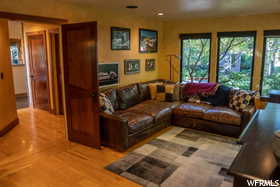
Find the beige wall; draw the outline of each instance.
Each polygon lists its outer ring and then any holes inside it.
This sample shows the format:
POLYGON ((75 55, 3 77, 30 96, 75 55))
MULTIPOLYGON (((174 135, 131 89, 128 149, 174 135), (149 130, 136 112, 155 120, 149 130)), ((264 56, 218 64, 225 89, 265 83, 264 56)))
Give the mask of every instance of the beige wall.
POLYGON ((0 1, 0 10, 12 12, 21 13, 44 16, 54 17, 67 19, 70 22, 98 21, 98 60, 100 63, 105 62, 120 62, 121 74, 120 84, 125 85, 133 82, 150 80, 158 77, 158 69, 154 72, 145 72, 144 65, 144 59, 149 58, 154 58, 158 61, 163 42, 162 22, 148 18, 140 17, 135 17, 132 10, 131 15, 124 15, 120 12, 111 12, 99 10, 91 5, 85 5, 65 3, 52 0, 44 1, 22 0, 20 4, 13 1, 5 0, 0 1), (138 28, 154 29, 159 31, 159 53, 151 54, 138 54, 138 28), (132 47, 130 51, 111 51, 110 42, 110 26, 126 27, 131 28, 132 43, 131 44, 132 47), (124 64, 124 59, 141 59, 141 72, 140 74, 124 76, 123 70, 124 64))
POLYGON ((4 79, 0 81, 0 131, 8 125, 8 124, 17 119, 16 105, 14 91, 12 74, 11 61, 10 63, 9 41, 8 24, 7 20, 0 19, 0 57, 1 55, 0 62, 0 70, 4 75, 4 79))
MULTIPOLYGON (((253 79, 253 89, 258 90, 261 76, 262 59, 263 49, 263 31, 273 29, 280 29, 280 14, 265 14, 267 15, 245 16, 235 17, 213 18, 209 18, 186 20, 169 21, 164 23, 164 52, 162 55, 160 77, 165 78, 169 78, 168 64, 168 60, 165 54, 173 54, 180 55, 180 43, 179 34, 184 33, 199 33, 212 32, 212 43, 211 64, 210 81, 214 82, 216 79, 217 50, 217 32, 232 31, 257 31, 256 49, 255 60, 255 65, 253 79)), ((179 61, 175 59, 173 63, 177 65, 178 72, 180 72, 179 67, 179 61)), ((179 80, 179 74, 173 78, 179 80)))

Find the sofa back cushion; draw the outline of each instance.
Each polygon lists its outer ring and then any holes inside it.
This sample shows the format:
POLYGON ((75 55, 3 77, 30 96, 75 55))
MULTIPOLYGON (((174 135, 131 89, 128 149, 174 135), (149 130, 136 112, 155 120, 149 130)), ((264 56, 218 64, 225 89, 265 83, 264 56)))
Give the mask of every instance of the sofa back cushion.
POLYGON ((140 92, 139 92, 137 84, 133 84, 125 87, 119 88, 118 93, 119 103, 120 109, 124 110, 137 104, 141 102, 141 99, 140 92))
POLYGON ((103 92, 110 101, 114 109, 114 110, 118 110, 120 109, 117 95, 117 91, 114 87, 113 89, 110 89, 106 90, 103 92))
POLYGON ((139 82, 138 87, 140 93, 141 101, 149 100, 151 98, 150 94, 149 85, 148 83, 140 83, 139 82))

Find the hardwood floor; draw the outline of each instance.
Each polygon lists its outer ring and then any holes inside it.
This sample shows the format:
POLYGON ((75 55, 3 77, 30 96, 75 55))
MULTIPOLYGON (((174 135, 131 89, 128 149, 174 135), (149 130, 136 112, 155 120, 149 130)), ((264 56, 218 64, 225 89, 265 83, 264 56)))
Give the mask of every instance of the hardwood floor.
MULTIPOLYGON (((127 186, 132 187, 138 185, 112 173, 104 169, 105 166, 122 157, 125 153, 119 153, 107 148, 102 148, 102 150, 97 150, 70 142, 66 140, 64 130, 64 116, 56 116, 41 110, 27 108, 18 111, 20 124, 5 136, 0 139, 0 186, 3 187, 76 187, 123 187, 127 186)), ((150 139, 143 142, 144 143, 150 139)))

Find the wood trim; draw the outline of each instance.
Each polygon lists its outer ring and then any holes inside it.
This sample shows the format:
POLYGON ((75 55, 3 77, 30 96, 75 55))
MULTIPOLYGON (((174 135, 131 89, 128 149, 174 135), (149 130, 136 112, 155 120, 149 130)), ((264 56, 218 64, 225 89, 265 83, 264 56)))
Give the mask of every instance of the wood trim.
POLYGON ((17 117, 16 119, 9 123, 4 129, 0 130, 0 137, 4 136, 6 134, 16 126, 19 124, 19 120, 17 117))
POLYGON ((0 18, 4 18, 14 20, 30 21, 35 22, 57 24, 61 24, 69 22, 67 21, 69 20, 58 18, 52 18, 48 17, 38 16, 23 14, 13 13, 0 11, 0 18))

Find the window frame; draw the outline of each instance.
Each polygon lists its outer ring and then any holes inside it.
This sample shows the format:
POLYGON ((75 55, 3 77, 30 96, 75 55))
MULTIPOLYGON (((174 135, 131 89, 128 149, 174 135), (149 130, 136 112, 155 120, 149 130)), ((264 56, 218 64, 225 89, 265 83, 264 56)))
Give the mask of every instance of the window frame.
POLYGON ((256 47, 257 31, 236 31, 232 32, 218 32, 217 35, 217 41, 218 43, 217 48, 218 46, 217 53, 217 58, 216 75, 216 83, 219 83, 219 69, 220 47, 220 42, 221 38, 232 37, 253 37, 254 39, 253 53, 252 62, 250 87, 250 90, 252 90, 253 85, 253 81, 255 66, 255 55, 256 47))
POLYGON ((183 41, 189 39, 210 39, 209 59, 208 70, 208 78, 207 82, 209 83, 210 79, 211 62, 212 46, 212 34, 211 32, 209 33, 194 33, 184 34, 180 34, 181 46, 181 50, 180 68, 180 82, 182 83, 183 80, 182 79, 183 60, 183 41))
POLYGON ((262 95, 263 89, 264 73, 265 65, 266 49, 266 44, 267 38, 279 37, 280 39, 280 30, 264 30, 263 37, 263 48, 262 59, 261 76, 259 90, 261 97, 262 95))

